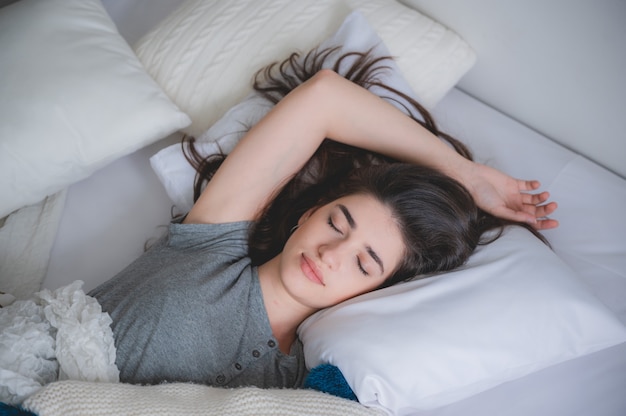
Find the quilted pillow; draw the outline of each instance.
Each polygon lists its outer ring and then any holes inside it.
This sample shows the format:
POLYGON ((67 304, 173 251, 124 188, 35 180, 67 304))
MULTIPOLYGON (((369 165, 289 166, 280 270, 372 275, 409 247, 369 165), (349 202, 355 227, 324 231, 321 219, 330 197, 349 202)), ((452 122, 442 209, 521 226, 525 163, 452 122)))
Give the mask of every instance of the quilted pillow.
POLYGON ((349 0, 345 2, 333 0, 234 0, 230 1, 208 0, 187 0, 171 15, 136 43, 135 51, 146 68, 179 107, 191 116, 192 124, 185 131, 194 136, 202 134, 228 110, 250 93, 252 76, 259 69, 272 62, 282 60, 295 50, 307 51, 331 35, 353 9, 360 9, 394 56, 398 56, 401 70, 423 105, 431 107, 450 90, 475 62, 475 54, 463 39, 437 22, 394 0, 349 0))

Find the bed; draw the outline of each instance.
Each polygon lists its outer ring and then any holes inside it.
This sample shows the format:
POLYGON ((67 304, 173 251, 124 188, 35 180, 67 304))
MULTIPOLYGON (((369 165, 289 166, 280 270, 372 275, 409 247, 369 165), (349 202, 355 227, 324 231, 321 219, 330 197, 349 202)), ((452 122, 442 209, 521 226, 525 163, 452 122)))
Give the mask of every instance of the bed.
POLYGON ((417 96, 433 113, 442 128, 467 144, 477 159, 519 177, 538 178, 558 203, 559 229, 544 232, 552 250, 520 230, 509 230, 493 247, 481 248, 462 269, 369 294, 313 316, 299 330, 311 369, 328 362, 340 369, 359 402, 318 391, 263 391, 252 388, 225 390, 192 385, 130 386, 112 382, 115 376, 71 371, 18 400, 36 414, 89 414, 152 413, 229 414, 558 415, 626 415, 626 222, 623 218, 626 201, 623 142, 618 135, 605 158, 559 136, 557 141, 538 131, 551 131, 529 113, 515 114, 515 104, 494 108, 493 86, 484 85, 487 94, 477 99, 481 53, 459 34, 416 10, 430 10, 431 15, 455 13, 418 0, 410 7, 392 0, 292 2, 280 1, 125 1, 21 0, 0 9, 0 44, 12 57, 26 60, 29 71, 20 73, 2 57, 0 67, 7 76, 0 87, 0 105, 6 118, 2 129, 0 163, 3 168, 3 198, 0 234, 0 305, 13 305, 43 289, 47 295, 80 279, 85 293, 118 272, 143 252, 146 243, 158 238, 173 214, 184 212, 189 203, 189 172, 179 158, 182 130, 203 138, 210 150, 216 141, 227 148, 238 139, 240 122, 253 122, 263 114, 245 82, 253 71, 295 49, 306 50, 322 42, 338 42, 356 48, 382 44, 398 59, 389 76, 393 83, 417 96), (67 154, 72 142, 46 140, 57 131, 80 137, 81 146, 67 154), (51 20, 27 36, 19 29, 43 15, 51 20), (7 138, 25 130, 34 138, 17 145, 7 138), (53 51, 40 46, 42 35, 51 43, 72 46, 53 51), (115 118, 93 113, 106 101, 115 118), (39 49, 24 59, 19 46, 39 49), (74 66, 57 65, 58 53, 74 66), (67 117, 79 114, 81 123, 67 117))

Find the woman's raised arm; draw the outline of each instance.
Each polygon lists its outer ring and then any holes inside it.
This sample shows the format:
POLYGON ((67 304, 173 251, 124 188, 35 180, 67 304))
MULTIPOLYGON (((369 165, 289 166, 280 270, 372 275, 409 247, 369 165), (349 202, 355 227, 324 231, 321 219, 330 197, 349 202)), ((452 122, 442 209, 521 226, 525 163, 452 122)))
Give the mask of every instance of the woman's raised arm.
MULTIPOLYGON (((186 218, 184 222, 216 223, 255 219, 260 210, 281 186, 302 168, 325 138, 373 151, 404 161, 433 167, 458 180, 466 186, 483 209, 495 215, 517 221, 535 222, 535 217, 545 217, 557 207, 554 203, 543 207, 538 205, 547 200, 547 193, 532 195, 525 193, 538 187, 537 181, 518 181, 494 169, 490 169, 466 159, 441 140, 393 106, 370 92, 329 70, 323 70, 284 97, 264 118, 247 133, 221 165, 186 218)), ((546 221, 539 221, 536 228, 552 228, 546 221)))

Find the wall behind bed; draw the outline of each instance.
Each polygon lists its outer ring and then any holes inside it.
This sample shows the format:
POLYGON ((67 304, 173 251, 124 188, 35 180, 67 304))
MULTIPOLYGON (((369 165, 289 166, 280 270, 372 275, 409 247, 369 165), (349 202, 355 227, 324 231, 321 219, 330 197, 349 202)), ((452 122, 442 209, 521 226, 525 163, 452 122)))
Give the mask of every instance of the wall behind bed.
POLYGON ((569 148, 584 155, 626 178, 626 55, 626 0, 538 0, 516 1, 482 0, 400 0, 404 4, 417 9, 453 29, 463 37, 477 52, 477 63, 460 82, 459 87, 466 92, 569 148))

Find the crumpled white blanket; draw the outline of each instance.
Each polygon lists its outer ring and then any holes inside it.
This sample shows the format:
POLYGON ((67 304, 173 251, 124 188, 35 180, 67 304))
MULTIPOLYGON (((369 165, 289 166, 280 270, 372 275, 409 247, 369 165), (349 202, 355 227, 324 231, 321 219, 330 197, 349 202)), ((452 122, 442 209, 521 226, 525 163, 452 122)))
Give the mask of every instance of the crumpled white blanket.
POLYGON ((115 364, 115 349, 112 331, 110 327, 111 320, 108 314, 103 312, 97 300, 85 294, 82 289, 83 281, 77 281, 54 291, 44 290, 37 293, 29 300, 17 301, 7 307, 0 308, 0 401, 17 406, 47 383, 59 380, 72 380, 114 382, 119 382, 119 372, 115 364))

